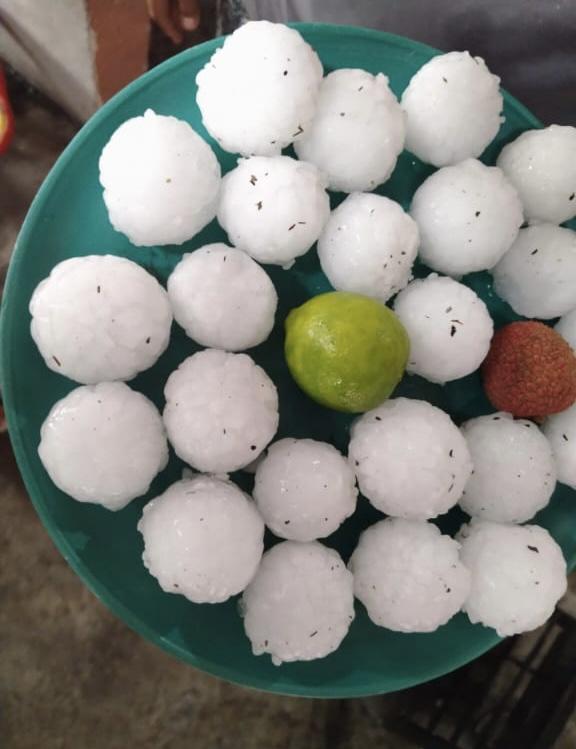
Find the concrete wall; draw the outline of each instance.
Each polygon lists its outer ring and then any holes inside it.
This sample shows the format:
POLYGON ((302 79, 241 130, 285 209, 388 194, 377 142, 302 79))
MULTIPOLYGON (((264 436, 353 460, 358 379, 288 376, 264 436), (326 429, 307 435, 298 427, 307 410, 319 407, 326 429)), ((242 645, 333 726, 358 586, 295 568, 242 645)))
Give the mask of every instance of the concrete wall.
POLYGON ((149 23, 144 0, 0 0, 0 56, 34 85, 57 102, 74 117, 82 121, 88 118, 102 102, 146 70, 147 66, 149 23))
POLYGON ((78 119, 83 120, 90 116, 100 104, 94 61, 94 47, 87 9, 84 0, 0 0, 0 55, 29 81, 52 98, 78 119))

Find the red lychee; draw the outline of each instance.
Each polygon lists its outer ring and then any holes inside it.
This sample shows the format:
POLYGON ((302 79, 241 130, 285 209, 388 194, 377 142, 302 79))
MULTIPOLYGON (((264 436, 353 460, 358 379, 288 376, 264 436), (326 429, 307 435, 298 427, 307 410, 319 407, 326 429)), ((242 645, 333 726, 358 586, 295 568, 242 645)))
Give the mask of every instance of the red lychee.
POLYGON ((542 417, 565 410, 576 401, 576 357, 567 342, 553 329, 538 321, 519 321, 507 325, 495 332, 488 355, 482 367, 485 392, 495 409, 508 412, 517 417, 542 417))

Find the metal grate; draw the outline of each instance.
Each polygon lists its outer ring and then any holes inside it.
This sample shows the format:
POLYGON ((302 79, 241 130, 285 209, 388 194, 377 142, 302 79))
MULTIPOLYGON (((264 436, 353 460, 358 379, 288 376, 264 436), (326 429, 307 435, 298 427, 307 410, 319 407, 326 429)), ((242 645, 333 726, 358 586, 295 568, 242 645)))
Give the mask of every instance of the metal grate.
POLYGON ((576 619, 559 609, 545 626, 536 633, 506 640, 489 653, 468 666, 427 686, 420 696, 401 714, 394 727, 395 732, 427 749, 543 749, 552 749, 576 707, 576 619))

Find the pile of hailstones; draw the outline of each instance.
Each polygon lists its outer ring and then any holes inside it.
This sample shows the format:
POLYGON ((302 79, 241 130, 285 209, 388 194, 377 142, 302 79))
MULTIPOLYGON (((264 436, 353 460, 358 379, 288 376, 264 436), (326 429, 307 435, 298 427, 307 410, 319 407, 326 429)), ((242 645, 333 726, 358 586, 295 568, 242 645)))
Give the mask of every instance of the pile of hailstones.
MULTIPOLYGON (((308 439, 282 439, 269 446, 278 427, 278 396, 271 378, 243 351, 264 341, 273 327, 277 303, 275 288, 258 262, 288 267, 317 242, 321 266, 334 288, 393 302, 412 342, 408 371, 442 384, 476 371, 488 351, 494 325, 483 302, 457 278, 472 271, 491 270, 497 293, 522 315, 550 320, 576 309, 576 234, 557 225, 576 215, 576 128, 555 126, 525 133, 503 149, 495 168, 476 160, 500 128, 502 103, 498 80, 480 59, 458 51, 435 57, 416 73, 398 103, 385 76, 358 69, 338 69, 325 77, 317 55, 295 30, 266 22, 249 23, 229 37, 197 77, 197 101, 207 130, 223 149, 243 156, 223 180, 212 148, 184 121, 148 111, 123 123, 112 135, 100 158, 100 178, 111 224, 138 246, 179 244, 193 237, 216 216, 233 246, 211 244, 184 255, 168 279, 167 290, 133 261, 108 255, 80 257, 61 262, 37 288, 31 300, 32 335, 49 368, 83 385, 55 404, 41 428, 40 458, 54 483, 73 498, 117 510, 145 492, 169 459, 166 435, 178 456, 195 471, 146 505, 138 527, 144 539, 144 563, 163 589, 198 603, 217 603, 241 592, 244 624, 255 654, 269 653, 275 663, 323 657, 338 648, 354 617, 354 594, 365 606, 374 624, 401 632, 430 632, 464 609, 470 619, 508 635, 536 628, 548 618, 566 586, 566 566, 560 549, 544 528, 523 524, 550 501, 557 478, 576 487, 576 410, 550 418, 542 432, 535 423, 500 413, 473 419, 458 429, 447 414, 424 401, 396 398, 361 416, 353 425, 347 459, 331 445, 308 439), (172 317, 204 350, 189 357, 167 379, 163 416, 148 399, 123 383, 154 364, 168 345, 172 317), (402 148, 439 168, 416 190, 409 215, 394 201, 369 192, 389 179, 402 148), (363 532, 347 568, 338 552, 319 543, 356 510, 357 482, 363 495, 388 517, 363 532), (458 503, 473 518, 453 540, 429 522, 458 503), (240 490, 226 474, 255 464, 253 500, 240 490), (433 273, 423 280, 410 280, 416 252, 433 273), (331 214, 327 189, 352 193, 331 214), (263 554, 264 525, 284 541, 263 554), (291 143, 299 159, 279 155, 291 143)), ((576 345, 576 312, 562 320, 559 331, 576 345)))

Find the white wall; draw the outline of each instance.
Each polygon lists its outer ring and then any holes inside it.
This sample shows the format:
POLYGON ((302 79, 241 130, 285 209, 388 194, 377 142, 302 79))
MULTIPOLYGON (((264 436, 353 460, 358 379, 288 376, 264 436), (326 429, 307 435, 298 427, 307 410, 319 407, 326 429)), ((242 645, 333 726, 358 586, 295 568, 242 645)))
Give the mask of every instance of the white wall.
POLYGON ((82 121, 86 119, 100 106, 94 66, 93 37, 84 0, 0 0, 0 56, 34 85, 60 104, 71 114, 82 121))

